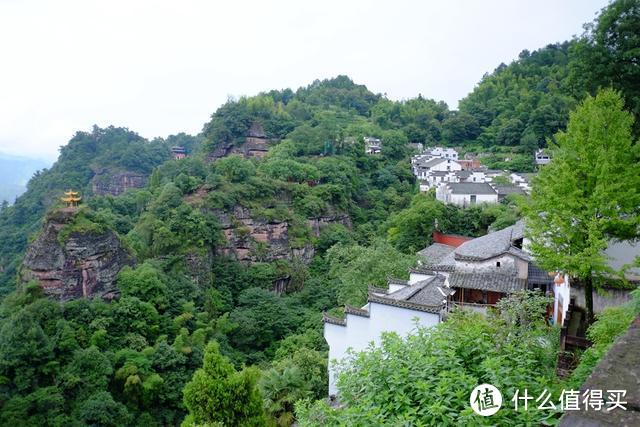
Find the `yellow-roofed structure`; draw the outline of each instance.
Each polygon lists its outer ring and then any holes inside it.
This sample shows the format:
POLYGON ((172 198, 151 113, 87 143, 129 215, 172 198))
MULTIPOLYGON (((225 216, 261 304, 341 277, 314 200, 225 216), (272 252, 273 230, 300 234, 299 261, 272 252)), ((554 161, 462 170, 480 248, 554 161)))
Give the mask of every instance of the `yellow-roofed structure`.
POLYGON ((78 205, 80 203, 81 199, 78 192, 70 190, 66 192, 65 191, 65 196, 60 199, 65 203, 66 203, 67 207, 74 207, 78 205))

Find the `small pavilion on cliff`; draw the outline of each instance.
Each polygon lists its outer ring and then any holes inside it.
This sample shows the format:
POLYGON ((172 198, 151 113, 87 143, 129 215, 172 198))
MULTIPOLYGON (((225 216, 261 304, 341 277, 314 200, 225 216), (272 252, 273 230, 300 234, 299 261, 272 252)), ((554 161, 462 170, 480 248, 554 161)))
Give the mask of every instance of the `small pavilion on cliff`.
POLYGON ((77 207, 81 200, 79 193, 75 191, 70 190, 66 192, 65 191, 65 196, 61 198, 61 202, 62 200, 66 205, 66 207, 77 207))

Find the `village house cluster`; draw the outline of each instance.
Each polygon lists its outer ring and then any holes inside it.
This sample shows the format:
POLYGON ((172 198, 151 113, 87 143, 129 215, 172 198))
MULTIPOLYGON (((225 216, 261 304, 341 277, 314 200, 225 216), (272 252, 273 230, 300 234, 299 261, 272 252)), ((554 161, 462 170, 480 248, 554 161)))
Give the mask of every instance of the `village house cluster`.
POLYGON ((472 155, 467 155, 465 159, 460 159, 457 151, 451 148, 435 147, 426 149, 424 153, 413 156, 411 162, 413 172, 419 183, 421 192, 426 192, 435 188, 436 198, 442 202, 464 207, 482 203, 496 203, 502 200, 509 194, 527 194, 530 189, 528 178, 523 174, 511 174, 508 178, 508 182, 496 180, 497 177, 506 177, 503 171, 489 169, 480 165, 479 161, 472 155))

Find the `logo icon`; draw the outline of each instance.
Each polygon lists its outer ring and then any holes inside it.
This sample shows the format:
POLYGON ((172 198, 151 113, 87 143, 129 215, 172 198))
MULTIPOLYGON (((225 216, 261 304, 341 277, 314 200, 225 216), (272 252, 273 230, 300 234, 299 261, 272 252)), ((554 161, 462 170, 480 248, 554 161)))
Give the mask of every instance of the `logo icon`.
POLYGON ((499 390, 491 384, 481 384, 473 389, 469 399, 471 407, 474 412, 482 416, 490 416, 496 413, 500 408, 502 404, 502 396, 499 390))

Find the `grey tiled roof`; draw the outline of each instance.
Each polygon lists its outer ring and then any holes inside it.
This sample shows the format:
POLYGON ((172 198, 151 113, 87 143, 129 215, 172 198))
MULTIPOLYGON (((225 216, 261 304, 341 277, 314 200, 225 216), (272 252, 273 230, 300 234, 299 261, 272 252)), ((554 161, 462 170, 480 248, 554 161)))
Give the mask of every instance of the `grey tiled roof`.
POLYGON ((427 167, 431 167, 447 161, 447 159, 438 157, 435 157, 420 164, 423 166, 427 167))
MULTIPOLYGON (((466 242, 459 246, 455 251, 455 259, 466 260, 476 260, 478 261, 488 259, 509 251, 514 241, 523 237, 523 222, 520 221, 514 225, 506 228, 474 239, 466 242)), ((524 252, 520 251, 512 254, 523 257, 524 252)))
POLYGON ((444 276, 436 275, 436 276, 423 280, 389 294, 385 295, 378 295, 369 291, 369 301, 389 305, 430 312, 438 313, 446 301, 446 297, 454 292, 452 289, 444 286, 445 280, 444 276))
POLYGON ((494 188, 499 195, 504 195, 516 193, 517 194, 526 194, 524 190, 520 187, 513 185, 494 185, 494 188))
POLYGON ((514 276, 495 273, 468 273, 452 272, 448 279, 451 287, 470 289, 474 289, 491 291, 505 293, 511 293, 520 290, 526 289, 527 279, 520 279, 514 276))
POLYGON ((439 243, 435 243, 431 245, 418 252, 418 255, 424 258, 425 264, 430 265, 436 265, 440 263, 442 259, 455 250, 455 247, 439 243))
POLYGON ((482 194, 486 195, 497 194, 495 190, 487 183, 472 183, 454 183, 448 184, 451 190, 451 194, 482 194))
POLYGON ((468 170, 461 170, 455 172, 456 175, 461 178, 467 178, 472 175, 472 172, 468 170))
POLYGON ((547 271, 543 270, 532 262, 530 262, 528 266, 528 283, 536 285, 553 284, 554 282, 554 278, 548 275, 547 271))

